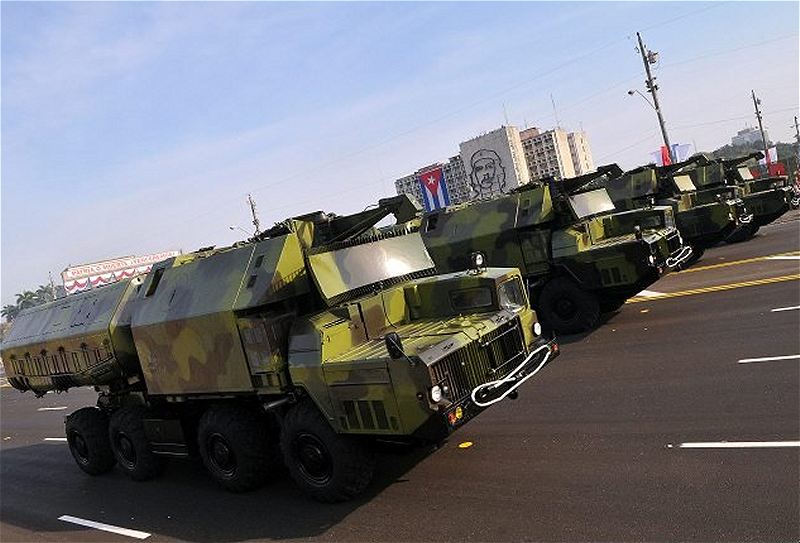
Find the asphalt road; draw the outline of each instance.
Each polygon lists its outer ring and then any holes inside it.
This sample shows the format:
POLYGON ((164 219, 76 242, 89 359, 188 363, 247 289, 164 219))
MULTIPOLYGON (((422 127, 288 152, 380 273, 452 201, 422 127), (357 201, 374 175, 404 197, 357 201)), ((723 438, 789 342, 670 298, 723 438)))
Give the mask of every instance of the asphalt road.
POLYGON ((718 448, 720 442, 797 442, 800 438, 800 359, 757 360, 800 354, 800 281, 790 277, 800 274, 800 224, 796 211, 780 224, 767 226, 750 242, 713 248, 691 270, 666 276, 591 334, 563 338, 563 355, 523 388, 519 399, 494 406, 454 435, 446 445, 436 451, 387 451, 380 457, 379 476, 365 498, 348 504, 322 505, 306 500, 285 477, 256 492, 236 496, 218 489, 196 461, 174 461, 159 480, 133 483, 119 473, 94 478, 84 475, 74 464, 64 442, 44 440, 63 436, 63 416, 78 407, 94 404, 94 393, 82 390, 38 399, 1 387, 0 534, 1 541, 131 541, 135 539, 59 521, 65 514, 151 534, 147 541, 182 540, 200 542, 287 539, 334 541, 499 541, 506 540, 593 541, 673 540, 688 541, 797 541, 800 537, 800 447, 718 448), (691 443, 707 443, 710 448, 689 448, 691 443), (67 409, 39 411, 42 407, 67 409))

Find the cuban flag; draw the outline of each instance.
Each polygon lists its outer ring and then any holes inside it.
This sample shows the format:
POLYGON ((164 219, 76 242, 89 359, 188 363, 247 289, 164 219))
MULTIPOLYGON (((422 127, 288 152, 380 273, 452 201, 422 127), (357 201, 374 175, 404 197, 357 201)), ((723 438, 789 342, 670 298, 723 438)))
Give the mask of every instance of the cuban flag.
POLYGON ((441 166, 419 174, 418 178, 420 183, 424 207, 426 211, 431 211, 437 209, 443 208, 451 204, 443 172, 441 166))

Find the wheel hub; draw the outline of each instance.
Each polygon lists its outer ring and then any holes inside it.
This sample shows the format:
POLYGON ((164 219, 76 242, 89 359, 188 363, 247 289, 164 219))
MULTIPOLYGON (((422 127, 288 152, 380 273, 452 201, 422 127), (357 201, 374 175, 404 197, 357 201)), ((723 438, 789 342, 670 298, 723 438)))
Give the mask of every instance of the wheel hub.
POLYGON ((575 303, 571 300, 567 298, 561 298, 556 302, 555 307, 555 311, 557 315, 563 319, 569 319, 574 316, 576 312, 576 308, 575 303))
POLYGON ((209 439, 207 445, 208 456, 215 468, 227 475, 231 475, 236 471, 237 465, 236 459, 233 451, 225 439, 219 434, 214 434, 209 439))
POLYGON ((84 438, 80 434, 76 433, 72 433, 69 437, 69 442, 81 463, 86 464, 89 459, 89 454, 88 447, 84 438))
POLYGON ((115 442, 115 448, 122 462, 130 469, 135 467, 137 458, 135 448, 133 443, 129 436, 121 432, 116 435, 115 442))
POLYGON ((294 448, 299 467, 301 471, 309 480, 315 484, 322 485, 327 483, 332 478, 333 466, 332 460, 325 446, 319 438, 311 434, 305 433, 300 435, 295 439, 294 448))

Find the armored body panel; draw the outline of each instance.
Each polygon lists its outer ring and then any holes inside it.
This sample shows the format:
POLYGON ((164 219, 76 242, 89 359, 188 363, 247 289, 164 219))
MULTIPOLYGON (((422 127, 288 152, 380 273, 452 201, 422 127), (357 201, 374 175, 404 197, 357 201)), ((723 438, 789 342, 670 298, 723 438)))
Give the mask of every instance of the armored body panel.
POLYGON ((287 311, 281 302, 308 294, 309 288, 300 241, 295 233, 224 250, 195 253, 165 261, 153 268, 141 290, 138 307, 132 322, 132 329, 149 393, 153 395, 251 393, 262 384, 262 379, 252 377, 263 373, 267 384, 280 384, 285 362, 271 364, 263 361, 262 356, 282 358, 270 350, 265 351, 266 339, 280 330, 287 311), (248 318, 238 314, 256 310, 259 314, 248 318), (240 340, 239 325, 244 329, 245 344, 240 340), (262 349, 255 348, 255 343, 262 343, 262 349))
POLYGON ((53 390, 66 390, 74 386, 105 385, 121 379, 135 379, 140 372, 130 328, 132 301, 141 282, 139 278, 123 281, 101 288, 88 291, 22 311, 15 320, 9 336, 4 340, 2 354, 10 385, 20 390, 31 390, 38 394, 53 390))

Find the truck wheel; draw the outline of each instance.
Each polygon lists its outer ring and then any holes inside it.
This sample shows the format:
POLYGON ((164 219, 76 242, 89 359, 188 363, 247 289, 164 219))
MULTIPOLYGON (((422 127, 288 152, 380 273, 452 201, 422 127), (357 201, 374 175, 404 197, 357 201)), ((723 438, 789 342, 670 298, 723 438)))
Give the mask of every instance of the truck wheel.
POLYGON ((253 410, 242 406, 218 405, 209 408, 201 417, 198 428, 198 442, 200 454, 207 470, 220 485, 233 492, 242 492, 254 489, 262 485, 279 464, 276 446, 271 444, 268 420, 253 410))
POLYGON ((85 407, 67 416, 65 423, 66 436, 70 451, 79 467, 85 472, 91 475, 97 475, 105 473, 111 470, 116 462, 110 445, 108 431, 109 422, 106 414, 99 409, 92 407, 85 407))
POLYGON ((285 462, 293 479, 304 492, 316 500, 324 502, 339 502, 348 500, 362 493, 372 479, 375 464, 374 455, 351 437, 337 434, 312 403, 299 403, 285 415, 281 438, 281 447, 285 462))
POLYGON ((755 235, 759 228, 760 227, 750 224, 736 230, 726 239, 726 243, 738 243, 746 241, 751 239, 755 235))
POLYGON ((598 301, 595 295, 582 289, 573 281, 564 277, 556 277, 548 282, 543 288, 539 297, 537 311, 541 313, 542 320, 545 325, 557 333, 576 333, 593 329, 599 324, 600 310, 598 301))
POLYGON ((625 303, 627 299, 610 298, 602 299, 599 301, 599 305, 601 313, 610 313, 619 310, 625 303))
POLYGON ((118 464, 126 475, 136 481, 142 481, 154 478, 161 472, 164 463, 163 459, 152 453, 145 433, 143 421, 147 409, 142 406, 128 406, 120 409, 113 414, 109 426, 109 435, 112 449, 118 464))

